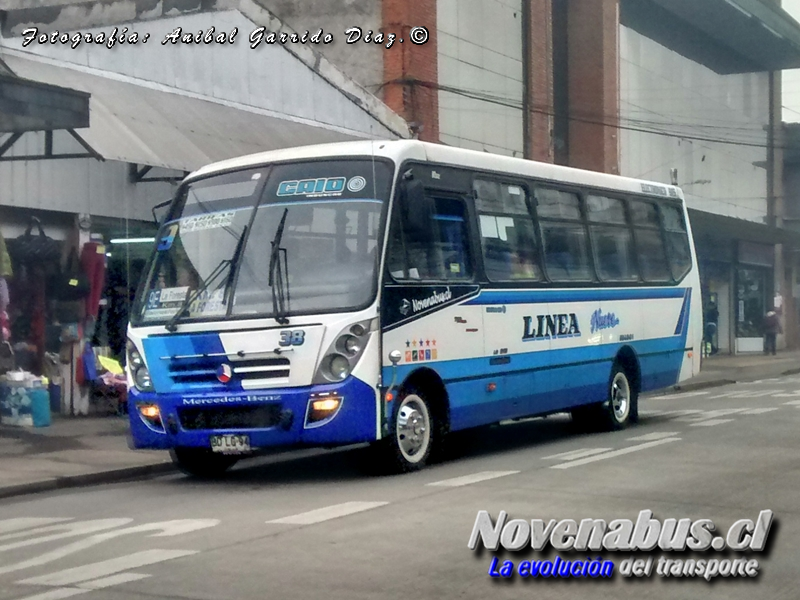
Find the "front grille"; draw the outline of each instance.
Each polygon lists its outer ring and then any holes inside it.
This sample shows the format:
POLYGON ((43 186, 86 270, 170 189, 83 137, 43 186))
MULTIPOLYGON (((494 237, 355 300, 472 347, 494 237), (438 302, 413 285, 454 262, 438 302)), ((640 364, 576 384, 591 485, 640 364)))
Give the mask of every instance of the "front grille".
MULTIPOLYGON (((190 384, 217 383, 217 371, 222 363, 217 359, 206 357, 191 358, 172 358, 169 365, 169 376, 174 384, 190 384)), ((259 358, 229 361, 235 380, 255 380, 288 379, 290 374, 290 362, 288 358, 282 357, 259 358)))
POLYGON ((238 429, 260 429, 273 427, 279 425, 281 418, 281 405, 273 403, 259 406, 190 407, 178 409, 178 416, 183 430, 238 429))

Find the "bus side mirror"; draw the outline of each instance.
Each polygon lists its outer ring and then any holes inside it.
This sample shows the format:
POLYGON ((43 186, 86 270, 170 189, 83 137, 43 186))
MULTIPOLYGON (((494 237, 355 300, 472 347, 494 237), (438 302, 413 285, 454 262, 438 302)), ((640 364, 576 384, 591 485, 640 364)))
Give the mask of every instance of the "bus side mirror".
POLYGON ((432 231, 432 220, 434 213, 434 200, 425 194, 424 185, 420 181, 411 179, 404 182, 404 188, 402 208, 403 219, 408 233, 423 238, 428 237, 432 231))

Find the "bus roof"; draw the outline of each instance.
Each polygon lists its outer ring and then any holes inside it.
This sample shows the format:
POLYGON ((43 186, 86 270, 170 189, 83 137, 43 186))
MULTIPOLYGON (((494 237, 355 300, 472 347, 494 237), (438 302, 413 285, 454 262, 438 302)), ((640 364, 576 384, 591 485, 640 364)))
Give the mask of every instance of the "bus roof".
POLYGON ((189 175, 189 180, 218 172, 278 162, 345 156, 389 158, 397 164, 409 159, 497 172, 518 176, 648 195, 666 198, 683 199, 683 194, 678 187, 657 182, 637 179, 489 153, 415 140, 367 140, 302 146, 253 154, 211 164, 203 167, 189 175))

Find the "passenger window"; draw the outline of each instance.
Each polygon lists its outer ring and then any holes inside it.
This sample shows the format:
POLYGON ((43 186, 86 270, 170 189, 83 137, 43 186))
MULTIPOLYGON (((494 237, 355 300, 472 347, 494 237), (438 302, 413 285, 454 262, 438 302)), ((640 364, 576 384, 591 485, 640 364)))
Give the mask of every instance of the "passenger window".
POLYGON ((542 228, 544 243, 544 252, 548 276, 554 281, 591 281, 593 277, 588 260, 588 247, 585 228, 581 225, 554 223, 543 223, 542 228))
POLYGON ((665 232, 672 274, 675 280, 681 279, 691 268, 691 254, 688 235, 683 216, 683 212, 679 207, 673 206, 660 206, 664 220, 665 232))
POLYGON ((475 179, 474 186, 476 203, 479 213, 479 221, 486 276, 491 281, 538 281, 542 279, 537 239, 533 220, 529 212, 525 190, 519 186, 484 180, 475 179))
POLYGON ((645 281, 652 282, 665 282, 673 280, 667 259, 666 250, 659 222, 658 212, 655 204, 643 201, 631 200, 629 204, 634 224, 634 234, 642 276, 645 281))
POLYGON ((468 280, 472 278, 472 263, 469 249, 468 218, 464 202, 454 198, 435 198, 434 208, 428 233, 424 235, 404 228, 398 219, 393 225, 390 235, 390 245, 387 263, 390 274, 397 280, 453 281, 468 280))
POLYGON ((549 218, 578 220, 581 218, 580 203, 579 197, 574 193, 551 189, 541 188, 536 190, 537 206, 537 213, 540 218, 549 218))
POLYGON ((539 217, 542 234, 545 266, 548 278, 556 282, 579 282, 592 281, 594 277, 590 261, 587 230, 585 224, 574 222, 581 219, 581 206, 579 196, 573 192, 541 188, 536 190, 536 209, 539 217))
POLYGON ((617 199, 591 195, 587 197, 587 215, 589 220, 594 253, 597 261, 598 274, 602 280, 623 282, 636 281, 638 277, 634 256, 631 232, 626 223, 624 201, 617 199))

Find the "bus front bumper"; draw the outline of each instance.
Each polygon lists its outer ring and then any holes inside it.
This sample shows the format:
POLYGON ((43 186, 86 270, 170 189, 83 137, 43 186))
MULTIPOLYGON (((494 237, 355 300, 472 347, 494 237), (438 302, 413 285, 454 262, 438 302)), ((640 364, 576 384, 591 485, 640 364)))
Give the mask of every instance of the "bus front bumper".
POLYGON ((377 436, 377 392, 373 387, 354 377, 350 377, 342 383, 294 388, 239 391, 228 394, 164 394, 140 392, 131 388, 128 402, 131 433, 129 444, 136 449, 168 449, 176 447, 211 448, 212 436, 246 436, 253 452, 263 449, 290 446, 333 446, 373 441, 377 436))

